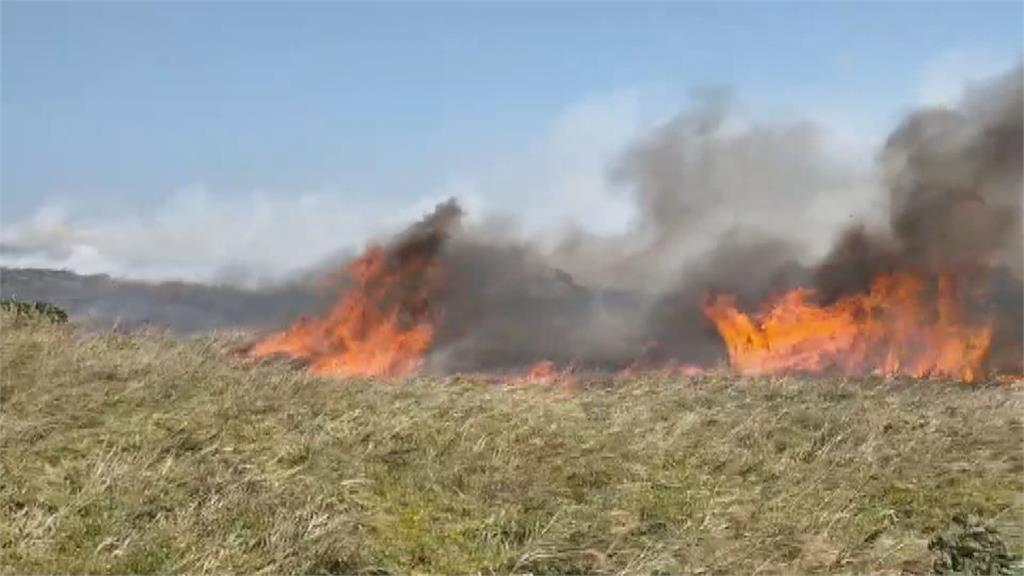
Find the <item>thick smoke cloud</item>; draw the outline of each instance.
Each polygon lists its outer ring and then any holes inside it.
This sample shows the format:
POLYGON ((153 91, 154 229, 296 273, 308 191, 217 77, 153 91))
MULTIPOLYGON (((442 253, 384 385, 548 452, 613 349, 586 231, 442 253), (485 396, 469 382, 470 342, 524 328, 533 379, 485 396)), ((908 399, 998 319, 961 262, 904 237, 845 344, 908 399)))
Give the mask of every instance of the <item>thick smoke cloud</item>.
POLYGON ((445 269, 449 270, 444 299, 444 317, 431 361, 434 368, 441 371, 513 368, 544 359, 563 364, 576 362, 596 367, 620 366, 633 355, 641 343, 642 329, 638 313, 647 302, 643 295, 581 286, 567 273, 548 264, 535 249, 526 244, 495 244, 479 238, 463 237, 451 243, 445 254, 445 269))
POLYGON ((871 233, 859 226, 848 230, 821 267, 817 282, 827 296, 863 289, 872 276, 899 267, 923 270, 930 273, 954 272, 973 273, 1004 267, 1020 278, 1022 262, 1021 200, 1022 194, 1022 136, 1024 97, 1020 67, 997 81, 970 91, 959 109, 928 109, 914 112, 890 135, 879 157, 888 193, 889 209, 888 228, 871 233))
POLYGON ((542 254, 529 244, 488 246, 465 236, 450 251, 453 272, 450 332, 462 336, 440 352, 457 369, 549 359, 620 366, 644 349, 669 360, 709 364, 725 356, 721 343, 701 311, 701 302, 714 290, 733 292, 742 308, 756 310, 772 295, 797 286, 815 286, 822 302, 868 287, 873 277, 899 269, 931 276, 952 275, 963 299, 986 291, 979 314, 997 321, 991 365, 999 370, 1021 369, 1021 261, 1022 82, 1020 69, 972 91, 957 109, 915 111, 894 131, 879 154, 879 167, 888 207, 887 222, 860 221, 841 232, 834 222, 815 222, 809 208, 828 200, 845 209, 843 194, 864 193, 863 182, 825 154, 820 129, 811 125, 730 127, 721 107, 711 106, 680 116, 626 152, 611 174, 634 194, 640 217, 629 234, 612 238, 574 233, 552 253, 542 254), (812 256, 830 244, 831 248, 817 264, 812 256), (463 322, 459 312, 472 309, 463 322))
POLYGON ((873 277, 896 269, 910 270, 933 277, 944 274, 955 278, 961 296, 981 293, 987 305, 973 312, 996 323, 991 363, 997 369, 1020 371, 1022 363, 1022 326, 1024 322, 1024 292, 1021 287, 1024 235, 1022 231, 1022 159, 1024 155, 1024 73, 1019 66, 1002 77, 969 91, 958 109, 936 108, 913 112, 888 138, 879 158, 888 192, 889 218, 887 229, 870 231, 860 226, 848 229, 816 272, 816 284, 824 300, 865 289, 873 277))
POLYGON ((1020 274, 1022 255, 1021 212, 1024 115, 1024 76, 1019 68, 997 82, 971 91, 959 110, 926 110, 911 115, 889 139, 883 152, 883 166, 891 194, 891 228, 905 255, 933 271, 990 265, 1010 267, 1020 274))
MULTIPOLYGON (((724 348, 700 307, 711 292, 734 293, 741 308, 755 311, 773 295, 796 286, 812 286, 823 303, 866 289, 875 276, 901 268, 929 276, 954 274, 962 297, 984 294, 970 312, 997 322, 991 364, 998 369, 1021 369, 1022 273, 1022 73, 1019 68, 985 86, 970 90, 958 108, 916 110, 899 125, 878 153, 876 178, 829 153, 825 128, 810 123, 745 125, 734 119, 725 100, 712 99, 680 115, 628 148, 609 168, 609 179, 635 202, 636 218, 625 233, 604 235, 582 230, 567 231, 556 244, 515 235, 516 227, 489 226, 488 221, 466 222, 456 201, 447 203, 383 245, 394 262, 428 261, 442 271, 443 282, 426 305, 415 298, 408 314, 420 318, 423 304, 435 311, 435 339, 425 367, 436 372, 512 369, 540 360, 599 368, 623 368, 639 358, 710 365, 725 358, 724 348), (874 199, 888 208, 880 221, 863 214, 874 199)), ((305 298, 303 307, 325 309, 325 300, 305 298)), ((347 284, 331 274, 324 276, 342 290, 347 284)))
POLYGON ((577 361, 592 366, 621 365, 637 347, 639 333, 630 334, 629 320, 637 317, 630 296, 607 294, 578 285, 568 274, 547 264, 539 251, 526 242, 516 242, 483 226, 464 223, 462 207, 453 199, 439 204, 432 212, 379 248, 383 259, 380 272, 362 280, 366 292, 376 294, 375 305, 384 310, 397 310, 399 320, 408 326, 428 320, 435 329, 432 350, 426 365, 430 372, 515 369, 541 358, 563 363, 577 361))
POLYGON ((748 231, 756 237, 781 236, 812 247, 830 237, 852 211, 862 211, 875 183, 865 170, 830 154, 828 129, 811 122, 743 125, 731 114, 728 102, 720 97, 708 97, 629 148, 609 170, 609 177, 632 196, 638 215, 627 235, 613 237, 577 232, 568 235, 552 254, 553 261, 586 282, 657 293, 675 282, 686 266, 704 262, 724 234, 734 238, 748 231))

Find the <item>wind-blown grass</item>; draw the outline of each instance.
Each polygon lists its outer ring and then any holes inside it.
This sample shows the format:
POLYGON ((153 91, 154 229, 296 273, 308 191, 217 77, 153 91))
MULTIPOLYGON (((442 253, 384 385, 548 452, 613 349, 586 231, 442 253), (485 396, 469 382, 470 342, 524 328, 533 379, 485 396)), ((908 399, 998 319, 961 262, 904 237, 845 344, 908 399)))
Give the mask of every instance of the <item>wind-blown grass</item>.
POLYGON ((77 334, 72 326, 10 321, 5 315, 1 338, 0 562, 7 573, 124 573, 175 572, 410 573, 732 573, 929 572, 934 556, 927 543, 956 513, 974 514, 998 530, 1014 554, 1022 549, 1022 392, 1010 386, 970 386, 934 382, 710 377, 585 382, 578 392, 540 385, 510 386, 458 378, 381 382, 316 378, 284 365, 257 365, 231 356, 238 339, 213 337, 182 341, 153 334, 77 334))

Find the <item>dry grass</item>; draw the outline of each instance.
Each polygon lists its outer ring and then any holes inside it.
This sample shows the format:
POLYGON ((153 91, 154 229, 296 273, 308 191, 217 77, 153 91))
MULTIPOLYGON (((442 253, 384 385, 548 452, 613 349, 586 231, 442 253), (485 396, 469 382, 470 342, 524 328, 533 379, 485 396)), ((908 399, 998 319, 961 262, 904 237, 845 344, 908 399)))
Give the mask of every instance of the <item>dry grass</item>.
POLYGON ((0 487, 0 558, 7 573, 279 572, 334 573, 794 573, 927 572, 933 559, 926 542, 957 512, 974 513, 998 529, 1015 553, 1022 550, 1022 393, 1006 387, 910 382, 703 377, 671 380, 641 379, 591 385, 571 394, 545 385, 513 387, 456 379, 385 383, 314 378, 284 366, 254 366, 230 357, 230 337, 179 341, 154 335, 78 335, 71 328, 5 319, 0 342, 2 377, 2 483, 0 487))

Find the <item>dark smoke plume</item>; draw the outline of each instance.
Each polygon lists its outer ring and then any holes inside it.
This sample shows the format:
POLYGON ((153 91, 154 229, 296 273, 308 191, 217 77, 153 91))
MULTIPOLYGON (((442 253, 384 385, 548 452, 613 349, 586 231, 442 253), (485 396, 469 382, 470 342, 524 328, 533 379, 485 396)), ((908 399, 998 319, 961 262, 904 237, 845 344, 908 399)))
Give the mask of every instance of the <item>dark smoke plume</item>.
MULTIPOLYGON (((756 310, 774 295, 797 286, 812 286, 823 303, 867 289, 874 277, 899 269, 930 276, 953 274, 961 295, 976 297, 971 313, 997 321, 990 365, 999 370, 1021 370, 1024 297, 1022 286, 1022 72, 1020 67, 987 85, 970 91, 959 108, 915 111, 890 135, 877 159, 888 209, 885 223, 862 221, 840 232, 840 225, 868 194, 873 181, 825 153, 823 129, 812 124, 733 126, 720 98, 679 116, 628 149, 609 174, 636 202, 638 216, 627 233, 611 236, 573 231, 552 250, 529 238, 514 238, 493 226, 462 222, 462 209, 452 200, 381 246, 392 268, 420 270, 396 285, 391 296, 409 319, 434 318, 435 335, 425 368, 438 372, 515 369, 540 360, 598 368, 621 369, 640 357, 656 362, 678 361, 712 365, 726 357, 720 339, 701 311, 702 301, 713 291, 730 291, 744 310, 756 310), (434 268, 443 280, 426 292, 419 283, 434 268), (823 220, 814 209, 832 208, 823 220)), ((266 326, 295 315, 295 309, 325 311, 331 301, 291 286, 238 299, 255 305, 230 303, 219 297, 193 298, 193 306, 208 309, 191 328, 219 322, 266 326), (278 297, 299 294, 286 307, 278 297)), ((161 313, 167 301, 150 295, 138 305, 165 322, 175 320, 161 313)), ((351 285, 343 276, 318 273, 338 291, 351 285)), ((124 302, 99 287, 92 298, 100 302, 124 302)), ((9 271, 3 285, 9 293, 9 271)))
POLYGON ((1024 99, 1022 71, 1018 68, 1000 80, 970 92, 960 109, 929 109, 912 113, 890 137, 881 153, 881 163, 889 194, 889 230, 871 235, 860 227, 849 230, 823 264, 819 284, 829 296, 845 288, 859 291, 870 276, 896 266, 912 267, 934 273, 963 271, 968 272, 1005 268, 1020 277, 1022 262, 1021 200, 1022 196, 1022 135, 1024 99))
POLYGON ((631 146, 611 168, 609 176, 630 195, 637 207, 637 217, 627 235, 610 237, 575 231, 556 250, 551 260, 584 282, 658 294, 674 283, 691 265, 707 266, 707 255, 726 234, 734 245, 745 234, 752 235, 754 243, 767 236, 783 236, 790 244, 817 240, 834 233, 836 222, 845 218, 852 198, 865 195, 868 179, 854 168, 829 156, 825 142, 828 131, 814 123, 733 125, 728 102, 713 96, 702 99, 694 109, 681 113, 650 135, 631 146), (811 211, 824 204, 835 213, 822 217, 811 211))
POLYGON ((641 295, 589 288, 577 284, 569 274, 547 264, 535 250, 524 244, 492 244, 469 236, 452 241, 445 254, 446 292, 444 299, 444 317, 437 335, 438 341, 431 359, 434 367, 442 371, 516 368, 543 359, 565 364, 576 362, 596 367, 613 367, 624 365, 642 341, 636 311, 645 303, 641 295))
POLYGON ((454 198, 437 206, 434 211, 383 246, 386 271, 379 279, 389 282, 381 307, 398 309, 402 320, 412 323, 431 317, 436 333, 426 369, 437 372, 513 369, 545 358, 562 364, 577 361, 594 367, 625 363, 639 341, 629 338, 625 321, 629 313, 614 297, 577 285, 568 274, 549 265, 531 245, 488 236, 486 228, 469 228, 461 221, 463 212, 454 198), (428 275, 436 273, 440 281, 423 291, 428 275))
MULTIPOLYGON (((720 132, 720 114, 683 115, 626 153, 617 175, 631 183, 643 216, 640 229, 648 234, 646 243, 626 242, 634 251, 621 256, 614 248, 603 252, 615 274, 652 281, 650 270, 660 268, 680 280, 662 293, 644 325, 644 337, 658 343, 658 350, 671 358, 705 364, 725 355, 717 335, 706 322, 699 305, 703 297, 717 289, 733 293, 742 308, 756 311, 771 295, 801 285, 813 285, 824 304, 846 294, 865 291, 875 277, 899 269, 928 275, 951 274, 962 297, 983 293, 977 315, 996 321, 990 366, 998 370, 1021 370, 1024 294, 1021 287, 1022 239, 1022 73, 1020 67, 1003 77, 969 92, 960 108, 915 111, 891 134, 879 155, 880 172, 888 195, 889 217, 885 227, 859 223, 845 230, 819 265, 804 265, 808 244, 780 231, 808 227, 801 208, 830 189, 842 189, 847 175, 831 166, 818 147, 813 127, 758 127, 739 136, 720 132), (689 248, 710 237, 715 243, 687 262, 681 262, 689 248), (718 234, 709 223, 728 222, 733 226, 718 234)), ((573 248, 578 254, 603 243, 585 244, 575 237, 573 248)), ((818 241, 830 241, 831 230, 815 231, 818 241)))
POLYGON ((997 321, 991 363, 995 369, 1020 371, 1023 359, 1021 331, 1024 324, 1024 292, 1021 287, 1024 236, 1022 232, 1022 159, 1024 155, 1024 74, 1020 66, 1003 77, 970 91, 958 109, 927 109, 912 113, 889 137, 879 157, 889 196, 889 230, 871 232, 860 226, 848 229, 816 272, 815 280, 820 295, 826 302, 846 293, 863 291, 875 276, 897 269, 915 271, 932 277, 945 273, 956 279, 960 292, 982 293, 988 305, 975 313, 997 321))

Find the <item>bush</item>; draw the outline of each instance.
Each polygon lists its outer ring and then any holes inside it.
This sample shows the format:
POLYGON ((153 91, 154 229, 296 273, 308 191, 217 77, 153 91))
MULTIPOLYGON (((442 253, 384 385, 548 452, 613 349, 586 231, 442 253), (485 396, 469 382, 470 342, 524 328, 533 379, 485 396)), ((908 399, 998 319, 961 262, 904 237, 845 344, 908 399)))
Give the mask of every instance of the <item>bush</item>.
POLYGON ((5 313, 12 314, 17 318, 39 319, 46 320, 54 324, 61 324, 67 322, 68 316, 65 310, 51 303, 38 301, 23 301, 12 298, 5 298, 0 301, 0 307, 5 313))
POLYGON ((933 569, 938 574, 1003 575, 1023 574, 1024 570, 1020 562, 1020 558, 1009 554, 997 531, 982 524, 978 519, 968 515, 955 515, 950 529, 933 538, 929 544, 929 549, 939 553, 940 557, 934 564, 933 569))

